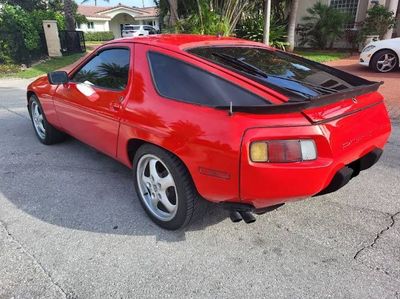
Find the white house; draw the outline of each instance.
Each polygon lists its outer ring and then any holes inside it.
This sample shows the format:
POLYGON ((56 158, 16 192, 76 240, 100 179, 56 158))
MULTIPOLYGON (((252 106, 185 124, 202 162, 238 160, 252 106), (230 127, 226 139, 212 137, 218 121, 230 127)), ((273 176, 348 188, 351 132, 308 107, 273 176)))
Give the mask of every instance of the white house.
POLYGON ((159 30, 159 22, 158 9, 154 7, 141 8, 131 7, 120 4, 112 7, 91 6, 81 5, 78 6, 78 13, 86 16, 88 23, 84 24, 77 24, 77 30, 87 32, 112 31, 115 38, 121 37, 122 27, 129 24, 146 25, 150 25, 159 30))
POLYGON ((309 8, 319 1, 347 13, 351 16, 350 26, 355 29, 364 21, 367 15, 367 9, 376 4, 384 5, 385 7, 394 12, 397 20, 397 23, 394 29, 388 31, 385 38, 400 37, 400 0, 300 0, 296 20, 298 24, 303 22, 302 19, 304 16, 308 15, 307 10, 309 8))

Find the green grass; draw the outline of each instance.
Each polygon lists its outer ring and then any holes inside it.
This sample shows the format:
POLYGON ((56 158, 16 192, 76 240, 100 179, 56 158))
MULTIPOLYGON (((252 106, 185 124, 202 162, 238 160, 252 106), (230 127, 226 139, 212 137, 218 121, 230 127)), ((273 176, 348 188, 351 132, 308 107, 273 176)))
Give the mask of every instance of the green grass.
POLYGON ((92 46, 92 45, 96 46, 101 45, 107 42, 105 41, 85 41, 85 45, 88 46, 92 46))
POLYGON ((88 52, 90 52, 97 48, 99 46, 105 43, 105 41, 86 41, 85 44, 88 52))
POLYGON ((308 59, 321 63, 337 60, 345 58, 350 56, 350 53, 346 52, 328 51, 323 51, 303 50, 299 50, 294 53, 302 56, 308 59))
POLYGON ((84 53, 77 53, 79 54, 74 54, 66 56, 54 58, 51 58, 41 63, 39 63, 25 70, 22 70, 15 73, 1 74, 0 77, 19 78, 31 78, 39 76, 55 70, 69 65, 73 63, 86 54, 84 53))

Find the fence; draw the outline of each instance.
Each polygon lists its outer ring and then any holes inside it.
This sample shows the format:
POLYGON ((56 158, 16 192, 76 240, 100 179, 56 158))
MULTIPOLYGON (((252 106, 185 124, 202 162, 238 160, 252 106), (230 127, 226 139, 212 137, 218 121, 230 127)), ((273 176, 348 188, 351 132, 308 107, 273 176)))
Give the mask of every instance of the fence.
POLYGON ((86 50, 84 34, 82 31, 75 31, 61 30, 59 31, 59 35, 61 46, 61 51, 63 54, 80 53, 86 52, 86 50))
POLYGON ((48 55, 45 37, 43 32, 39 32, 39 40, 37 46, 33 49, 28 49, 25 44, 24 35, 19 31, 13 31, 15 30, 8 31, 4 30, 0 30, 0 63, 8 62, 9 59, 14 63, 25 64, 29 66, 35 61, 39 60, 39 59, 48 55))

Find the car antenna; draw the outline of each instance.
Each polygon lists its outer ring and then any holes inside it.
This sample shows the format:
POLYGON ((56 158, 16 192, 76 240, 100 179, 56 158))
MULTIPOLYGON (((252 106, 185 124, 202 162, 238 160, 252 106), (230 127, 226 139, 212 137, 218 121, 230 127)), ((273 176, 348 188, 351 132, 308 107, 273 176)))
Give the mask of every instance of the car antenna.
POLYGON ((233 114, 233 108, 232 101, 230 102, 229 111, 229 116, 232 116, 233 114))

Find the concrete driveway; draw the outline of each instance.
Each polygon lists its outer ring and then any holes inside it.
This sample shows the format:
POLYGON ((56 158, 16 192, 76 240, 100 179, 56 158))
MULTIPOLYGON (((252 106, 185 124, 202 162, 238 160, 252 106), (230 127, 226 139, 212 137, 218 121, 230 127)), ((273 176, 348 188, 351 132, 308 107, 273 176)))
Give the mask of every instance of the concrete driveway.
MULTIPOLYGON (((333 194, 288 204, 277 210, 259 217, 254 224, 233 224, 222 209, 210 209, 202 221, 184 231, 172 232, 161 230, 150 221, 140 206, 133 189, 130 171, 118 163, 73 139, 54 146, 44 146, 36 140, 25 106, 25 89, 27 80, 0 81, 0 298, 100 298, 185 297, 208 298, 250 297, 295 298, 400 298, 400 130, 397 122, 382 159, 375 167, 362 173, 344 188, 333 194)), ((394 80, 392 88, 397 88, 399 80, 394 80)))

